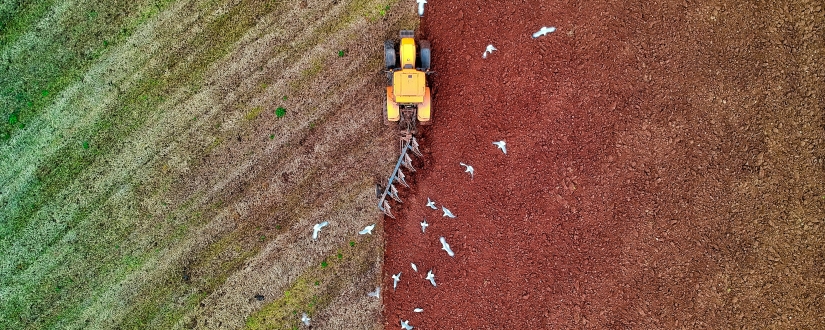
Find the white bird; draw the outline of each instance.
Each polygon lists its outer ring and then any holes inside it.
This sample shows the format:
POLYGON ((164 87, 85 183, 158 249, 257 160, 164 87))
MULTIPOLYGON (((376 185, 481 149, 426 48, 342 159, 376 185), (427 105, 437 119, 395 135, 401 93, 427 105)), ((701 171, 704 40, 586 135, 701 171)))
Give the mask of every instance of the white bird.
POLYGON ((442 205, 442 209, 444 213, 443 216, 448 216, 446 217, 454 218, 456 217, 450 210, 443 206, 442 205))
POLYGON ((432 270, 430 270, 425 278, 425 279, 430 281, 433 286, 437 286, 435 281, 434 278, 434 273, 433 275, 432 270))
POLYGON ((417 266, 413 263, 411 263, 411 266, 414 271, 417 272, 417 266))
POLYGON ((423 17, 424 11, 424 4, 428 3, 427 2, 426 0, 419 0, 415 1, 418 3, 418 13, 420 17, 423 17))
POLYGON ((375 226, 375 224, 371 224, 373 225, 366 226, 363 230, 358 233, 361 235, 368 234, 372 234, 372 231, 375 226))
POLYGON ((491 54, 492 52, 498 50, 491 44, 489 44, 486 48, 485 52, 483 54, 482 58, 484 58, 486 59, 488 54, 491 54))
POLYGON ((376 287, 376 288, 373 292, 369 292, 367 295, 371 297, 380 298, 380 287, 376 287))
POLYGON ((507 154, 506 146, 506 142, 502 140, 502 141, 493 142, 492 144, 496 145, 498 148, 502 150, 505 155, 507 154))
POLYGON ((325 221, 326 222, 318 223, 320 224, 315 224, 313 228, 313 234, 312 236, 313 240, 317 240, 319 234, 321 229, 322 228, 328 225, 329 223, 325 221))
POLYGON ((465 172, 467 172, 471 174, 471 180, 474 176, 474 168, 471 166, 460 162, 460 165, 465 167, 465 172))
POLYGON ((392 276, 394 282, 393 284, 393 288, 395 291, 398 282, 400 281, 400 277, 402 272, 397 273, 399 274, 393 275, 392 276))
POLYGON ((413 326, 410 326, 408 322, 410 321, 408 319, 407 321, 401 320, 401 328, 407 330, 412 330, 413 328, 413 326))
POLYGON ((556 28, 554 27, 542 27, 540 30, 532 34, 532 38, 537 38, 541 36, 543 36, 549 33, 552 33, 556 31, 556 28))
POLYGON ((435 210, 437 210, 437 208, 434 201, 431 201, 429 197, 428 196, 428 200, 426 206, 431 208, 435 210))
POLYGON ((418 313, 425 311, 421 308, 415 308, 413 311, 417 313, 418 313))
POLYGON ((426 219, 423 219, 425 220, 420 223, 422 229, 422 233, 425 233, 426 226, 427 228, 429 225, 426 221, 426 219))
POLYGON ((310 324, 310 320, 311 320, 306 313, 303 313, 301 319, 302 322, 307 326, 311 325, 310 324))
POLYGON ((450 257, 454 257, 454 253, 451 249, 449 245, 446 241, 445 237, 440 237, 440 239, 439 239, 442 245, 442 250, 445 250, 450 257))

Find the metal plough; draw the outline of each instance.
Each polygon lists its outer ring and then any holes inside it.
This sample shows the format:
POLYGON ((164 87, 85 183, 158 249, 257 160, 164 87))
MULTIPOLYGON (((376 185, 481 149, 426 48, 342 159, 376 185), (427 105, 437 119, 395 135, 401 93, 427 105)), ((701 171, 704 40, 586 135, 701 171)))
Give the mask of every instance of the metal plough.
POLYGON ((408 135, 401 138, 401 152, 393 171, 385 186, 378 185, 376 192, 382 191, 378 203, 378 209, 388 217, 395 219, 391 211, 391 207, 388 201, 387 197, 391 198, 399 203, 403 203, 399 196, 395 183, 399 183, 405 187, 410 188, 409 184, 406 182, 404 173, 400 170, 402 165, 412 172, 416 172, 412 164, 412 160, 408 153, 411 152, 420 158, 422 155, 415 137, 408 135))

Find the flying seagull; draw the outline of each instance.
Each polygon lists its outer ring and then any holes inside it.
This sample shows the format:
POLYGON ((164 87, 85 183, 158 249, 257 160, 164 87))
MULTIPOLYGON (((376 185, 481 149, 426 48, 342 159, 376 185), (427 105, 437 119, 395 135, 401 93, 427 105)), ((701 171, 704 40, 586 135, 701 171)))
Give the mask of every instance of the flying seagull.
POLYGON ((376 287, 376 288, 373 292, 369 292, 367 295, 371 297, 380 298, 380 287, 376 287))
POLYGON ((414 271, 417 272, 417 266, 413 263, 411 263, 411 266, 414 271))
POLYGON ((424 13, 424 5, 428 2, 425 0, 418 0, 416 1, 418 4, 418 13, 420 17, 423 17, 424 13))
POLYGON ((426 219, 423 219, 425 220, 420 223, 422 229, 422 233, 425 233, 426 226, 427 228, 429 225, 426 221, 426 219))
POLYGON ((542 27, 540 30, 532 34, 532 38, 537 38, 541 36, 543 36, 549 33, 552 33, 556 31, 556 28, 554 27, 542 27))
POLYGON ((413 311, 417 313, 418 313, 425 311, 421 308, 415 308, 413 311))
POLYGON ((487 58, 487 54, 491 54, 492 52, 498 50, 491 44, 489 44, 486 48, 485 52, 483 54, 482 58, 487 58))
POLYGON ((446 241, 445 237, 440 237, 440 239, 439 239, 442 245, 442 250, 445 250, 450 257, 454 257, 454 253, 451 249, 449 245, 446 241))
POLYGON ((502 140, 502 141, 493 142, 492 144, 496 145, 498 148, 502 150, 505 155, 507 154, 506 146, 506 142, 502 140))
POLYGON ((371 224, 373 225, 366 226, 363 230, 358 233, 361 235, 368 234, 372 234, 372 231, 375 226, 375 224, 371 224))
POLYGON ((408 319, 407 321, 401 320, 401 328, 405 330, 412 330, 413 328, 413 326, 410 326, 408 322, 410 321, 408 319))
POLYGON ((306 313, 303 313, 301 319, 302 322, 307 326, 311 325, 310 324, 310 320, 311 320, 306 313))
POLYGON ((460 162, 460 165, 466 167, 465 172, 467 172, 471 174, 471 179, 473 178, 474 174, 474 168, 471 166, 460 162))
POLYGON ((433 286, 437 286, 435 281, 434 279, 434 275, 432 272, 432 270, 429 270, 427 275, 425 278, 425 279, 430 281, 433 286))
POLYGON ((319 234, 321 229, 329 224, 327 221, 324 221, 324 222, 317 224, 314 225, 313 230, 313 234, 312 236, 313 240, 317 240, 319 234))
POLYGON ((456 217, 450 210, 443 206, 442 205, 442 209, 444 213, 443 216, 446 216, 452 218, 456 218, 456 217))
POLYGON ((437 208, 434 201, 431 201, 429 197, 428 196, 428 200, 426 206, 431 208, 435 210, 437 210, 437 208))
POLYGON ((395 291, 398 282, 400 281, 400 277, 402 272, 397 273, 399 274, 393 275, 392 276, 394 282, 393 284, 393 288, 395 291))

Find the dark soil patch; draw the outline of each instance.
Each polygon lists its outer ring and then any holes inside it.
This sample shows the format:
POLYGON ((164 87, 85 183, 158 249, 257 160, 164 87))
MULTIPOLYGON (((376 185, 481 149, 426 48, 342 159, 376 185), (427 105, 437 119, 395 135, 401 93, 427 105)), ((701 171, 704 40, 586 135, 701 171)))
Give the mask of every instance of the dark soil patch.
POLYGON ((421 28, 433 46, 435 77, 434 123, 422 135, 423 166, 411 179, 413 189, 401 192, 404 203, 393 208, 398 220, 385 218, 386 247, 383 288, 392 288, 392 274, 403 272, 397 291, 387 289, 383 299, 387 329, 397 329, 400 318, 419 329, 670 328, 821 328, 825 291, 824 244, 825 192, 823 96, 823 49, 821 5, 778 3, 759 6, 729 2, 702 3, 625 1, 564 3, 495 1, 473 4, 448 0, 430 3, 421 28), (452 220, 424 206, 429 197, 458 216, 452 220), (543 26, 557 26, 556 32, 534 40, 530 35, 543 26), (444 235, 457 255, 451 259, 441 248, 438 238, 444 235), (505 139, 509 154, 503 155, 491 142, 505 139), (432 287, 423 277, 432 268, 439 287, 432 287), (488 43, 500 49, 483 60, 481 55, 488 43), (458 162, 476 167, 472 181, 458 162), (431 226, 422 235, 419 223, 425 217, 431 226))

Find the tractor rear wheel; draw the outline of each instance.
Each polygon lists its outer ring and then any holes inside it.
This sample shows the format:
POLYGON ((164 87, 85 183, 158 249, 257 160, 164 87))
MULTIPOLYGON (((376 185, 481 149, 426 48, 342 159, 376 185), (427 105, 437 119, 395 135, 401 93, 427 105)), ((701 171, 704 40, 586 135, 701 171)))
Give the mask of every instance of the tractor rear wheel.
POLYGON ((430 44, 427 40, 423 40, 419 42, 420 46, 420 57, 421 69, 424 71, 429 71, 431 66, 431 53, 430 44))
POLYGON ((386 70, 393 70, 396 66, 396 60, 397 56, 396 55, 395 44, 392 40, 388 40, 384 42, 385 64, 386 70))

